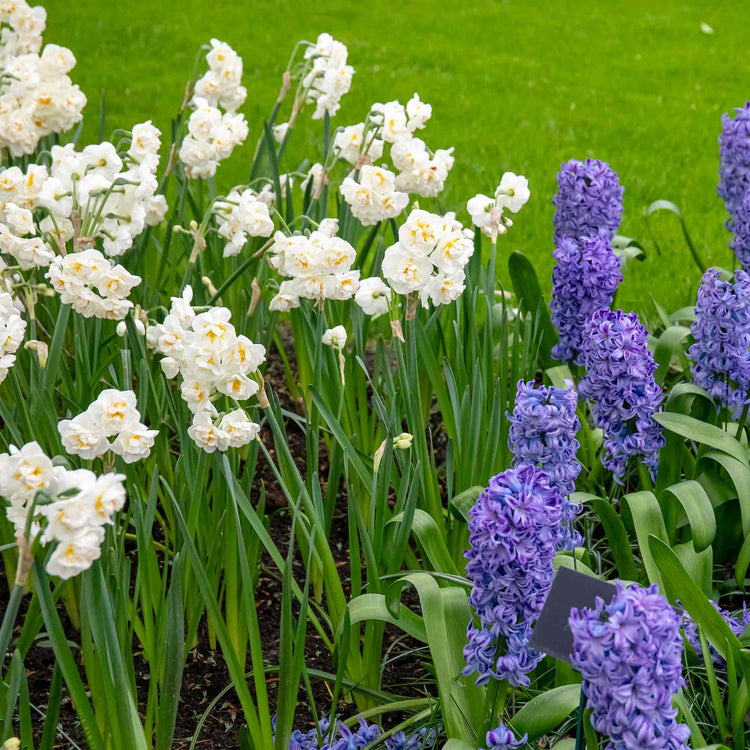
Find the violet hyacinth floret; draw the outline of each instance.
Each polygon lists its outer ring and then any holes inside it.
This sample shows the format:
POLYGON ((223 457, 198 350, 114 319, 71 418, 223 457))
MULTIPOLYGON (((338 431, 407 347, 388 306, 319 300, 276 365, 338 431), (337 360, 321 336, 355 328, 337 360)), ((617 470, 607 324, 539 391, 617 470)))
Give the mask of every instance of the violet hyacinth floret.
POLYGON ((487 683, 491 678, 508 680, 512 685, 530 685, 528 676, 544 655, 529 647, 532 628, 538 617, 552 582, 554 554, 561 537, 561 516, 562 498, 557 487, 551 486, 545 473, 531 465, 522 465, 505 471, 490 479, 489 487, 482 492, 470 513, 467 575, 474 585, 469 600, 480 622, 479 628, 470 621, 467 632, 468 642, 463 651, 467 664, 463 671, 465 675, 478 673, 477 684, 487 683), (497 652, 502 641, 506 652, 498 657, 497 652))
MULTIPOLYGON (((712 605, 720 614, 732 631, 736 636, 740 637, 750 625, 750 612, 748 609, 747 603, 743 603, 743 609, 742 618, 730 614, 730 612, 719 607, 720 606, 711 600, 712 605)), ((703 654, 699 635, 697 627, 691 617, 685 612, 683 623, 683 630, 686 638, 695 652, 699 659, 703 660, 703 654)), ((722 667, 726 666, 726 662, 719 652, 709 642, 708 647, 712 663, 718 667, 722 667)))
POLYGON ((750 384, 750 282, 750 276, 742 270, 736 270, 734 283, 721 280, 719 269, 711 268, 704 274, 698 293, 696 309, 696 319, 691 326, 691 332, 696 342, 688 349, 688 355, 692 361, 691 372, 695 383, 706 391, 720 404, 728 407, 739 408, 747 401, 750 384))
POLYGON ((750 186, 746 191, 743 199, 734 217, 734 222, 733 226, 734 236, 731 247, 744 271, 750 273, 750 186))
POLYGON ((580 350, 584 327, 591 315, 599 309, 610 307, 618 286, 623 279, 620 259, 612 249, 609 239, 597 235, 578 238, 561 237, 553 253, 556 263, 552 278, 553 285, 550 307, 552 321, 559 332, 560 342, 552 348, 553 358, 566 362, 571 360, 580 365, 580 350))
POLYGON ((746 102, 744 107, 735 109, 736 114, 734 118, 727 112, 722 117, 722 133, 719 137, 720 159, 718 194, 724 201, 727 210, 730 215, 726 223, 727 229, 733 231, 734 218, 750 185, 750 102, 746 102))
MULTIPOLYGON (((374 724, 369 724, 360 716, 356 727, 351 729, 342 723, 337 721, 333 737, 328 738, 330 723, 327 719, 323 719, 319 722, 317 727, 305 732, 294 730, 291 736, 289 750, 359 750, 366 747, 380 737, 380 728, 374 724)), ((420 750, 434 747, 436 734, 432 729, 423 728, 408 737, 404 732, 400 732, 385 740, 384 746, 386 750, 420 750)))
POLYGON ((582 673, 582 687, 588 706, 592 708, 591 723, 596 730, 608 735, 611 741, 607 750, 644 750, 648 749, 687 750, 688 727, 676 722, 677 710, 672 705, 672 696, 684 686, 682 671, 683 640, 679 630, 681 618, 658 591, 657 584, 646 588, 635 586, 627 587, 618 581, 617 592, 608 604, 598 597, 594 609, 572 609, 569 622, 573 635, 572 665, 582 673))
POLYGON ((623 188, 620 184, 617 174, 606 162, 590 159, 583 161, 573 159, 562 164, 557 176, 558 190, 552 201, 556 208, 554 219, 555 230, 554 238, 557 245, 564 236, 575 238, 587 236, 600 235, 611 241, 618 229, 623 209, 623 188))
POLYGON ((654 478, 658 467, 658 454, 664 443, 661 427, 652 417, 660 408, 663 393, 653 377, 657 366, 647 346, 648 334, 635 313, 625 313, 619 309, 615 311, 601 310, 595 313, 586 325, 583 341, 582 360, 587 372, 579 387, 580 394, 593 401, 593 413, 595 424, 604 431, 603 465, 612 471, 616 481, 621 484, 630 458, 640 456, 654 478))
POLYGON ((528 734, 524 734, 522 738, 517 739, 511 730, 501 723, 497 728, 488 732, 486 738, 487 750, 516 750, 522 747, 526 744, 528 738, 528 734))
POLYGON ((576 411, 578 398, 572 381, 565 381, 566 388, 537 386, 533 380, 526 383, 521 379, 518 383, 513 414, 507 415, 511 423, 508 444, 514 455, 512 466, 527 464, 538 467, 548 475, 550 485, 557 487, 562 497, 561 516, 563 525, 560 549, 572 549, 581 544, 581 535, 570 528, 581 508, 580 504, 571 503, 568 496, 575 491, 575 482, 582 468, 576 457, 579 445, 576 437, 580 424, 576 411))

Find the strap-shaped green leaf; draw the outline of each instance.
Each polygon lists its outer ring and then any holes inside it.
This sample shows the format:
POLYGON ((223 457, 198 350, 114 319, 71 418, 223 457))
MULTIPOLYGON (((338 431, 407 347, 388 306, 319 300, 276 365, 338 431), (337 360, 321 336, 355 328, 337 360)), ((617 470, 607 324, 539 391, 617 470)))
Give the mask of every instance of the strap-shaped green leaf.
POLYGON ((653 535, 665 543, 668 539, 665 525, 660 506, 654 494, 647 491, 642 491, 625 495, 622 500, 623 511, 630 514, 644 565, 648 579, 652 583, 661 583, 660 572, 653 559, 649 545, 649 536, 653 535))
POLYGON ((528 740, 532 741, 553 730, 573 712, 579 706, 581 689, 579 685, 573 684, 559 687, 543 692, 524 705, 512 719, 513 728, 519 736, 528 732, 528 740))
POLYGON ((716 524, 713 506, 704 488, 697 481, 689 480, 671 486, 665 489, 664 493, 672 496, 680 503, 686 515, 691 529, 693 542, 696 552, 700 552, 708 547, 713 541, 716 531, 716 524))
POLYGON ((734 438, 719 428, 686 415, 668 412, 654 414, 653 419, 667 429, 684 437, 720 450, 746 463, 748 459, 746 449, 734 438))

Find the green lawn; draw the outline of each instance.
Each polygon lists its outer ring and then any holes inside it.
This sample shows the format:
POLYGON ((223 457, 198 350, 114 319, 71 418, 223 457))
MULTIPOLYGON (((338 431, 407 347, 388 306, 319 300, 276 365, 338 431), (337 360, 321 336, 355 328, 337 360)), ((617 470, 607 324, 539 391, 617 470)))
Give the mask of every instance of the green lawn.
MULTIPOLYGON (((533 257, 546 287, 551 269, 552 200, 556 172, 562 160, 592 156, 610 161, 625 186, 625 216, 621 232, 647 242, 648 260, 629 268, 619 304, 649 313, 649 292, 671 309, 691 302, 698 276, 673 220, 660 220, 663 255, 657 258, 647 234, 643 210, 652 201, 664 197, 680 205, 706 262, 730 263, 722 204, 716 195, 720 114, 750 98, 750 57, 747 53, 750 7, 738 2, 699 3, 695 0, 615 3, 602 0, 526 2, 345 2, 302 2, 174 0, 139 0, 124 2, 54 0, 45 3, 49 12, 46 40, 70 46, 79 60, 73 75, 90 99, 87 135, 94 137, 101 89, 106 96, 106 131, 149 118, 165 131, 179 106, 198 46, 215 36, 233 45, 244 59, 248 101, 243 109, 252 129, 247 144, 218 175, 223 185, 244 181, 262 117, 270 111, 287 58, 295 42, 328 31, 346 43, 357 75, 334 124, 360 122, 371 102, 398 98, 404 103, 416 89, 433 107, 433 117, 423 134, 432 148, 455 146, 456 161, 443 200, 465 218, 465 200, 478 192, 491 192, 504 169, 528 176, 533 196, 501 246, 501 254, 517 248, 533 257), (701 32, 701 21, 713 26, 714 35, 701 32)), ((310 159, 320 159, 318 140, 309 124, 310 159)))

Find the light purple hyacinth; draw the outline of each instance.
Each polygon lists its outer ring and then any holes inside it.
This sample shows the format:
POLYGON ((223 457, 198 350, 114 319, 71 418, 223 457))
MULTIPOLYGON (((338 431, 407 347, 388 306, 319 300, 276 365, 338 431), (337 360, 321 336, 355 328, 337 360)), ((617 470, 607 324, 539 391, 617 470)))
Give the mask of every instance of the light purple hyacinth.
POLYGON ((732 232, 736 214, 750 185, 750 101, 741 108, 736 108, 734 119, 726 112, 722 117, 722 133, 719 137, 720 155, 718 194, 724 200, 727 211, 730 215, 726 223, 727 228, 732 232))
MULTIPOLYGON (((380 737, 380 728, 374 724, 369 724, 360 716, 356 727, 352 729, 340 722, 336 723, 333 738, 320 740, 327 737, 330 723, 327 719, 323 719, 319 722, 317 727, 305 732, 298 730, 292 731, 289 750, 359 750, 366 747, 380 737)), ((404 732, 399 732, 385 740, 385 750, 420 750, 434 747, 436 736, 435 730, 423 728, 408 737, 404 732)))
POLYGON ((552 582, 554 553, 561 539, 561 519, 562 497, 557 487, 551 486, 545 473, 531 465, 520 465, 493 477, 470 512, 467 576, 473 583, 470 602, 480 622, 479 628, 470 621, 467 632, 468 642, 463 651, 467 664, 462 673, 467 674, 478 673, 477 684, 486 683, 491 678, 508 680, 512 685, 529 685, 528 676, 544 655, 529 647, 532 628, 538 617, 552 582), (504 654, 497 655, 499 644, 504 643, 504 654))
POLYGON ((594 312, 611 306, 616 291, 623 278, 620 258, 614 253, 608 238, 597 235, 583 238, 562 237, 553 253, 556 262, 552 278, 553 286, 550 307, 552 321, 559 333, 560 343, 552 348, 552 357, 565 362, 573 360, 575 364, 580 364, 580 348, 585 324, 594 312))
POLYGON ((616 173, 606 162, 590 159, 583 161, 573 159, 562 164, 557 177, 558 189, 552 201, 556 208, 554 218, 555 232, 554 236, 556 246, 564 236, 579 238, 586 236, 600 235, 611 241, 618 229, 623 209, 623 188, 620 184, 616 173))
POLYGON ((522 738, 517 739, 511 730, 501 723, 497 728, 488 732, 486 738, 487 750, 516 750, 524 746, 529 736, 526 733, 522 738))
POLYGON ((733 229, 734 233, 734 237, 731 247, 744 271, 750 273, 750 186, 746 191, 743 199, 734 217, 733 229))
MULTIPOLYGON (((743 617, 732 616, 727 610, 722 609, 715 602, 711 601, 712 606, 717 610, 735 635, 739 638, 750 625, 750 612, 746 603, 743 603, 743 617)), ((703 661, 703 654, 699 634, 695 623, 689 615, 684 613, 683 628, 685 636, 698 657, 703 661)), ((719 667, 726 667, 726 662, 716 649, 709 643, 709 653, 713 664, 719 667)))
POLYGON ((587 372, 580 384, 579 393, 593 402, 593 413, 595 424, 604 431, 604 451, 602 463, 612 471, 616 481, 622 483, 629 459, 640 456, 654 478, 658 467, 658 454, 664 443, 661 427, 652 417, 660 408, 663 393, 653 377, 657 368, 653 355, 647 347, 648 334, 635 313, 602 310, 595 313, 586 325, 581 358, 587 372))
POLYGON ((582 687, 588 706, 592 709, 591 722, 596 730, 609 736, 611 743, 608 747, 617 750, 688 750, 689 727, 676 722, 677 710, 672 705, 672 696, 683 687, 682 662, 683 639, 680 633, 680 617, 653 585, 647 589, 618 582, 616 595, 607 604, 598 597, 594 609, 571 610, 569 622, 573 637, 572 665, 582 673, 582 687))
POLYGON ((572 549, 581 544, 580 534, 572 530, 571 526, 582 506, 570 502, 569 497, 575 490, 575 482, 582 468, 576 457, 579 446, 576 436, 581 424, 576 413, 578 398, 571 381, 566 381, 566 388, 537 386, 533 380, 526 383, 521 379, 518 383, 513 414, 507 415, 511 423, 508 444, 514 454, 513 466, 528 464, 539 468, 547 474, 551 486, 557 487, 562 497, 561 513, 563 526, 560 549, 572 549))
POLYGON ((695 383, 705 390, 720 404, 727 407, 740 408, 747 400, 750 387, 750 285, 750 276, 742 270, 736 270, 734 283, 720 279, 720 271, 712 267, 704 275, 699 289, 696 310, 696 319, 690 328, 695 341, 688 351, 688 355, 692 361, 691 370, 695 383))

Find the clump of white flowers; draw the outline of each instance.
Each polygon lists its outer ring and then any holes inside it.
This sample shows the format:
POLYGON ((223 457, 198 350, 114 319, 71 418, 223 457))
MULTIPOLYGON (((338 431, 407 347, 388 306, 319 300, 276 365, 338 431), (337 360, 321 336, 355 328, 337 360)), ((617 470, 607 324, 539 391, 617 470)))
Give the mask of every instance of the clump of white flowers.
POLYGON ((304 58, 312 63, 301 83, 307 103, 316 103, 316 108, 311 119, 322 119, 327 112, 332 117, 339 110, 341 97, 349 91, 354 73, 353 67, 347 64, 348 51, 346 46, 327 33, 320 33, 315 45, 309 45, 305 51, 304 58))
POLYGON ((474 252, 473 233, 456 220, 454 212, 441 216, 416 208, 409 215, 408 220, 399 228, 399 241, 386 249, 382 265, 383 276, 396 293, 406 295, 417 292, 422 303, 426 307, 429 301, 436 305, 446 304, 458 298, 465 288, 465 267, 474 252))
POLYGON ((229 45, 214 38, 210 42, 211 48, 206 57, 209 69, 195 84, 194 97, 205 99, 211 106, 221 107, 228 112, 235 112, 245 101, 248 92, 241 84, 243 69, 242 59, 229 45))
POLYGON ((185 166, 185 173, 190 178, 209 178, 215 175, 219 162, 229 157, 236 146, 241 145, 248 136, 248 126, 243 115, 235 112, 244 101, 247 93, 240 83, 243 71, 242 58, 225 43, 211 39, 211 50, 207 56, 209 71, 197 81, 191 103, 193 110, 188 120, 188 132, 182 142, 179 152, 179 158, 185 166))
POLYGON ((38 538, 42 545, 56 543, 55 548, 48 561, 46 569, 52 575, 68 579, 87 569, 99 558, 105 535, 104 526, 113 523, 113 515, 124 506, 126 495, 124 484, 124 475, 109 473, 98 476, 86 469, 68 470, 62 466, 56 466, 35 441, 20 447, 10 446, 8 453, 0 454, 0 494, 8 500, 7 516, 14 526, 17 539, 22 540, 28 527, 31 538, 38 538))
POLYGON ((505 172, 496 190, 494 199, 479 193, 467 202, 467 210, 471 216, 473 224, 481 229, 482 233, 490 237, 494 243, 499 234, 505 234, 513 222, 505 213, 506 210, 516 214, 530 198, 530 193, 527 178, 510 172, 505 172))
POLYGON ((141 421, 141 416, 137 408, 134 391, 121 391, 114 389, 108 389, 100 393, 96 400, 83 412, 71 419, 61 420, 58 427, 64 449, 69 453, 78 455, 85 459, 91 459, 101 456, 109 450, 121 457, 128 464, 149 456, 159 430, 149 430, 141 421), (109 438, 114 438, 111 443, 109 438))
POLYGON ((327 299, 338 300, 348 300, 356 293, 359 283, 359 271, 351 269, 357 253, 352 245, 345 240, 336 236, 338 229, 338 220, 324 219, 318 229, 309 235, 297 234, 288 236, 281 232, 275 233, 274 242, 269 251, 269 264, 283 275, 291 278, 281 283, 278 294, 270 302, 270 310, 286 311, 298 306, 300 298, 312 299, 320 303, 327 299))
POLYGON ((15 363, 15 354, 23 341, 26 328, 26 322, 21 316, 12 296, 7 292, 0 292, 0 383, 6 378, 9 370, 15 363))
POLYGON ((224 257, 237 255, 247 242, 248 237, 268 237, 273 233, 274 225, 269 213, 268 204, 263 200, 251 189, 246 189, 241 192, 233 189, 224 200, 215 202, 213 208, 219 225, 218 230, 219 234, 227 240, 223 253, 224 257))
POLYGON ((14 157, 32 153, 43 136, 67 130, 81 119, 86 97, 67 75, 76 63, 73 53, 67 48, 51 44, 41 50, 47 12, 41 7, 30 7, 24 0, 0 3, 0 24, 3 28, 0 37, 0 149, 8 149, 14 157))
POLYGON ((358 179, 347 175, 340 187, 340 192, 349 206, 353 215, 365 226, 372 225, 386 219, 395 218, 406 208, 409 199, 407 193, 397 191, 395 181, 395 174, 386 169, 369 165, 364 165, 359 172, 358 179))
POLYGON ((252 377, 265 360, 265 348, 238 333, 230 321, 231 312, 225 307, 212 307, 197 314, 191 305, 193 292, 191 286, 186 286, 181 297, 173 297, 170 310, 163 323, 147 329, 147 341, 149 346, 165 356, 160 363, 167 378, 182 377, 181 394, 194 416, 188 433, 197 445, 209 453, 247 444, 259 434, 259 426, 250 420, 241 407, 223 414, 219 414, 213 402, 222 394, 236 402, 248 400, 260 390, 259 380, 252 377))
POLYGON ((86 317, 95 317, 112 320, 122 320, 133 307, 133 303, 127 298, 131 290, 141 282, 141 277, 129 273, 121 264, 114 265, 97 250, 90 248, 80 252, 72 253, 65 256, 55 256, 46 274, 54 289, 61 297, 61 301, 72 306, 75 311, 86 317))
POLYGON ((367 128, 363 122, 345 127, 336 132, 333 142, 333 151, 336 156, 343 159, 359 169, 366 164, 371 164, 383 156, 384 141, 377 137, 377 131, 374 127, 367 128))

